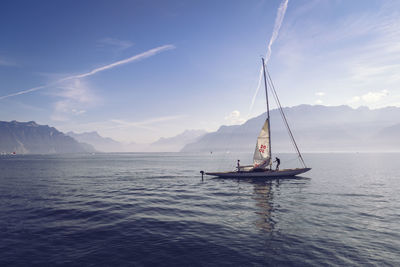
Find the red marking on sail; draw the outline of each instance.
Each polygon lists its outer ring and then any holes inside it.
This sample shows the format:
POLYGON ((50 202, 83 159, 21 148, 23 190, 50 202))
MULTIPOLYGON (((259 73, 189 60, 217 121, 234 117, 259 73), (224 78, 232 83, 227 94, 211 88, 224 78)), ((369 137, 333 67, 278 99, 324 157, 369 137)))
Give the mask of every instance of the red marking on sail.
POLYGON ((266 148, 267 148, 266 145, 261 145, 259 151, 262 153, 264 153, 266 148))

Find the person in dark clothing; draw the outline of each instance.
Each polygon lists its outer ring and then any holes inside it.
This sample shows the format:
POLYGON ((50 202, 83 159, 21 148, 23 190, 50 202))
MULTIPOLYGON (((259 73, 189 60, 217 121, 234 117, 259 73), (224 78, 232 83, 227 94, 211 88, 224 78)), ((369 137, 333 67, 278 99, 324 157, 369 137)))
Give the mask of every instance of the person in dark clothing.
POLYGON ((274 162, 278 163, 277 164, 276 167, 276 171, 278 171, 279 170, 280 160, 278 157, 276 157, 274 162))
POLYGON ((239 173, 240 169, 240 160, 238 160, 237 163, 237 170, 239 173))

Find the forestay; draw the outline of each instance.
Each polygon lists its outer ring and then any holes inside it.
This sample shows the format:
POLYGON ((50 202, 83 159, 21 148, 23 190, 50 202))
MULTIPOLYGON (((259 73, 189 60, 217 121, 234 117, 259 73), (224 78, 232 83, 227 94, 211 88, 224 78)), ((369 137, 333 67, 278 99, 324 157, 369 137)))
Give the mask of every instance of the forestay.
POLYGON ((253 162, 254 168, 263 168, 267 167, 270 163, 271 157, 271 153, 269 123, 269 119, 267 118, 265 122, 257 139, 256 147, 255 150, 253 158, 253 162))

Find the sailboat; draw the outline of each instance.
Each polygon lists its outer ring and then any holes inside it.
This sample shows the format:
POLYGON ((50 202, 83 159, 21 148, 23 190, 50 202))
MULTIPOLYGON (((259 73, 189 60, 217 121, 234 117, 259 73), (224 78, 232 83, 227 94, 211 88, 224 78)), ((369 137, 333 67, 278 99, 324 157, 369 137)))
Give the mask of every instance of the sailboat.
MULTIPOLYGON (((266 68, 264 58, 262 58, 262 66, 266 96, 267 113, 267 117, 257 138, 255 150, 253 157, 253 165, 240 166, 239 161, 235 171, 219 172, 207 172, 204 174, 224 178, 240 178, 263 177, 269 178, 284 177, 293 177, 311 170, 312 169, 307 167, 299 150, 289 126, 277 95, 269 73, 268 74, 268 81, 271 87, 271 90, 276 101, 281 115, 295 149, 298 155, 300 161, 303 166, 302 168, 286 169, 277 169, 273 170, 272 165, 271 135, 270 126, 270 118, 269 105, 267 81, 266 68)), ((278 163, 281 162, 277 158, 278 163)))

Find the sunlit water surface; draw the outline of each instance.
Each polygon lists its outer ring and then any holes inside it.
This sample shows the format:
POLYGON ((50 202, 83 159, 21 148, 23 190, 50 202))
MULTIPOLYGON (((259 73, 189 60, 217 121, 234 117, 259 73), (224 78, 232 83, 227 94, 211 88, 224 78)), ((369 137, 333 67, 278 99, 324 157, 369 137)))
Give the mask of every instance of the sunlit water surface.
MULTIPOLYGON (((320 266, 331 265, 344 266, 387 265, 400 266, 400 154, 305 154, 306 163, 314 169, 297 179, 263 180, 212 179, 207 176, 202 182, 199 170, 221 170, 226 155, 213 153, 199 155, 175 153, 157 154, 36 155, 0 156, 0 266, 27 266, 195 266, 262 266, 271 265, 320 266)), ((292 164, 293 155, 280 155, 283 166, 292 164)), ((251 159, 251 154, 242 154, 241 158, 251 159)))

